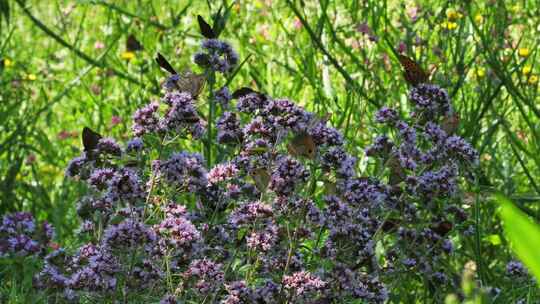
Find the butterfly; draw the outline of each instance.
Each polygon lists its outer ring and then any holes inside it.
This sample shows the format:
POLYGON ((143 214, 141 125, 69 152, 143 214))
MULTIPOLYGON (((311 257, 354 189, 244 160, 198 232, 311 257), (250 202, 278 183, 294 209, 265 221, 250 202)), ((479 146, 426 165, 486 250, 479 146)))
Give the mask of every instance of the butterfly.
POLYGON ((202 91, 205 85, 206 81, 206 77, 202 74, 195 74, 190 69, 186 69, 179 74, 165 58, 161 53, 157 53, 156 61, 159 66, 170 73, 171 75, 169 79, 172 83, 174 87, 178 89, 181 92, 187 92, 191 94, 194 99, 196 99, 202 91))
POLYGON ((389 184, 393 186, 398 184, 404 180, 405 180, 406 176, 406 175, 401 165, 397 155, 394 154, 390 156, 390 157, 386 162, 386 166, 389 168, 390 172, 389 180, 389 184))
POLYGON ((199 25, 200 30, 202 35, 206 38, 211 39, 217 38, 217 36, 213 28, 206 22, 202 16, 198 15, 197 18, 199 25))
POLYGON ((454 112, 455 113, 448 114, 444 117, 442 123, 441 121, 441 126, 444 131, 448 134, 448 135, 456 133, 455 132, 458 128, 460 119, 459 114, 454 112))
POLYGON ((406 81, 413 86, 416 86, 422 83, 428 82, 429 78, 429 74, 417 63, 412 59, 402 54, 398 54, 398 59, 404 70, 404 76, 406 81))
POLYGON ((144 48, 141 43, 137 40, 133 34, 130 34, 127 39, 126 42, 126 51, 131 52, 140 51, 144 49, 144 48))
POLYGON ((259 168, 253 170, 249 173, 252 179, 254 180, 256 188, 263 194, 266 190, 269 184, 270 180, 270 175, 267 169, 265 168, 259 168))
POLYGON ((439 222, 432 225, 431 228, 432 230, 441 236, 445 236, 447 234, 452 230, 453 226, 453 225, 450 221, 446 220, 443 220, 439 222))
POLYGON ((84 151, 88 157, 90 157, 91 158, 95 156, 93 154, 95 150, 97 150, 98 145, 99 141, 102 137, 100 134, 94 131, 87 127, 83 128, 82 136, 82 140, 84 151))
POLYGON ((268 97, 264 93, 256 91, 248 87, 243 87, 239 89, 238 89, 232 93, 232 97, 233 99, 237 99, 245 96, 250 94, 254 94, 256 95, 264 102, 268 100, 268 97))
MULTIPOLYGON (((315 159, 317 151, 317 146, 315 140, 311 134, 307 131, 301 131, 294 136, 291 141, 287 146, 288 151, 290 155, 296 156, 300 156, 305 157, 309 159, 315 159)), ((312 128, 319 123, 326 123, 331 115, 328 113, 322 118, 315 118, 311 120, 307 129, 308 130, 312 128)))

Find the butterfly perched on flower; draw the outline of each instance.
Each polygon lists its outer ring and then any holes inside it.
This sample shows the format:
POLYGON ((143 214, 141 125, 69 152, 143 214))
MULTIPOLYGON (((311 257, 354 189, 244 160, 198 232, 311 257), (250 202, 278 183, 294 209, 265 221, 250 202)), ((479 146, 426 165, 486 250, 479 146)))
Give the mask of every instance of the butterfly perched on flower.
POLYGON ((96 149, 97 151, 99 141, 103 138, 100 134, 85 126, 83 129, 82 134, 82 140, 84 151, 87 157, 91 159, 92 158, 94 158, 96 149))
POLYGON ((171 75, 167 81, 166 86, 172 89, 176 89, 181 92, 186 92, 190 93, 193 98, 196 99, 202 91, 204 87, 206 82, 206 78, 204 74, 197 74, 188 69, 186 69, 179 74, 165 58, 162 54, 158 53, 155 59, 159 66, 170 73, 171 75))
POLYGON ((315 159, 317 152, 317 145, 314 138, 309 132, 309 130, 319 123, 326 123, 331 115, 328 113, 322 118, 313 118, 310 122, 308 127, 306 131, 299 132, 295 135, 287 146, 288 151, 290 155, 296 156, 300 156, 305 157, 309 159, 315 159))
POLYGON ((397 54, 400 63, 404 70, 404 76, 406 81, 413 86, 416 86, 422 83, 427 83, 429 80, 429 74, 416 62, 412 59, 402 54, 397 54))

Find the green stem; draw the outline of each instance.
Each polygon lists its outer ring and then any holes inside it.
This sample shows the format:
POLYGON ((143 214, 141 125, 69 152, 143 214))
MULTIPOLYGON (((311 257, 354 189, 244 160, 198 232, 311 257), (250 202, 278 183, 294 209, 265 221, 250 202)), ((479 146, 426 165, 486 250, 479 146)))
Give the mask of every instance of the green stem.
POLYGON ((207 162, 207 167, 210 168, 212 161, 212 145, 214 137, 213 133, 213 124, 215 113, 214 87, 215 83, 215 71, 207 71, 208 76, 209 94, 208 93, 209 110, 208 114, 207 139, 205 143, 205 147, 206 153, 205 157, 207 162))

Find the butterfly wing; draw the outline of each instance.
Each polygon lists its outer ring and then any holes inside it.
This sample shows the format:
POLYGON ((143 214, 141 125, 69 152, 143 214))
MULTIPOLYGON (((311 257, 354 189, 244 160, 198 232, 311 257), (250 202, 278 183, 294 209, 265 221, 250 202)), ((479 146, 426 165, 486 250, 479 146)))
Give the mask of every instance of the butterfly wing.
POLYGON ((399 60, 404 70, 404 76, 406 81, 413 86, 417 86, 419 84, 428 82, 429 78, 429 74, 424 71, 415 61, 408 57, 400 54, 398 54, 399 60))
POLYGON ((102 137, 101 135, 87 127, 83 127, 82 138, 82 144, 83 142, 84 151, 88 154, 97 149, 97 148, 99 141, 102 137))
POLYGON ((293 137, 293 138, 287 147, 290 154, 297 157, 300 156, 305 157, 309 159, 314 159, 316 155, 316 151, 317 147, 313 138, 309 133, 305 132, 301 132, 293 137))
POLYGON ((269 184, 270 180, 270 174, 269 174, 267 169, 262 168, 258 168, 250 172, 250 176, 251 176, 255 183, 255 185, 260 192, 263 193, 265 192, 269 184))
POLYGON ((137 40, 133 34, 130 34, 127 39, 126 42, 126 50, 130 52, 139 51, 143 50, 144 49, 141 43, 137 40))
POLYGON ((195 74, 189 70, 185 70, 180 76, 177 82, 177 86, 180 92, 187 92, 191 94, 194 99, 196 99, 202 91, 205 85, 206 81, 206 77, 202 74, 195 74))
POLYGON ((167 71, 172 74, 177 74, 176 70, 174 69, 170 63, 166 60, 164 56, 158 52, 156 57, 155 60, 159 66, 167 71))
POLYGON ((205 38, 210 39, 217 38, 215 33, 211 26, 206 22, 202 16, 198 15, 197 18, 199 25, 199 26, 201 33, 205 38))

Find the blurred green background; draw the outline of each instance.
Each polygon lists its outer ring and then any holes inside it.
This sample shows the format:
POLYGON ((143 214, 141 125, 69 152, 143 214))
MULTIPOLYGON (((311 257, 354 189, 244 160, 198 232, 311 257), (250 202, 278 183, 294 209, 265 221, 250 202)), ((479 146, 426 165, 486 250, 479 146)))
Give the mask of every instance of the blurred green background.
MULTIPOLYGON (((366 170, 363 149, 377 133, 372 116, 379 105, 391 105, 407 111, 407 86, 394 51, 401 50, 432 73, 432 82, 447 89, 461 118, 458 133, 474 144, 481 154, 481 171, 477 185, 465 185, 470 189, 482 184, 485 191, 500 190, 514 200, 523 211, 538 218, 540 152, 538 148, 540 136, 540 108, 538 104, 538 58, 539 3, 532 1, 267 1, 236 1, 222 37, 232 43, 246 62, 230 86, 232 90, 248 85, 276 97, 288 97, 312 111, 331 114, 331 123, 344 131, 350 150, 359 157, 359 171, 366 170)), ((75 203, 84 191, 78 184, 65 180, 63 171, 67 162, 81 151, 80 134, 83 126, 89 126, 103 134, 121 139, 129 137, 132 111, 151 100, 159 98, 159 86, 165 75, 154 62, 156 51, 166 55, 176 68, 195 67, 190 57, 198 47, 200 39, 196 18, 198 13, 209 20, 223 2, 219 1, 40 1, 0 0, 1 21, 0 40, 0 214, 22 209, 32 211, 41 219, 48 219, 57 227, 59 239, 69 242, 72 230, 76 227, 75 203), (126 39, 132 33, 145 47, 141 52, 126 52, 126 39)), ((478 217, 482 226, 483 244, 487 248, 500 246, 500 241, 492 241, 501 231, 494 213, 495 206, 486 203, 481 206, 478 217)))

